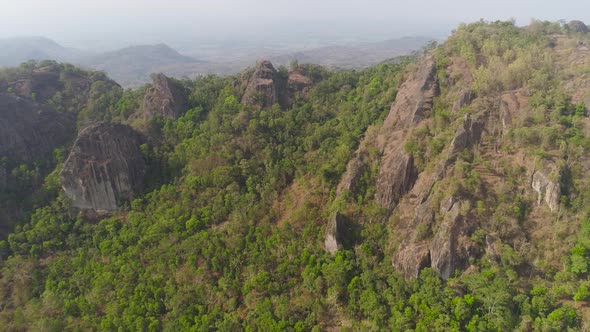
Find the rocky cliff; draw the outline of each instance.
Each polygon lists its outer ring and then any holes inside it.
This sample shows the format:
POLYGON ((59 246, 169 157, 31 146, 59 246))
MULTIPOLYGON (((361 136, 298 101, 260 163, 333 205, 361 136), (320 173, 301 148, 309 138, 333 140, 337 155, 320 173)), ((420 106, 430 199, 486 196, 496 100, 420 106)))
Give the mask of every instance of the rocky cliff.
POLYGON ((154 74, 152 77, 153 82, 146 92, 144 98, 141 110, 139 116, 146 120, 158 116, 170 119, 175 119, 184 113, 188 106, 188 95, 186 89, 171 79, 162 74, 154 74))
POLYGON ((71 198, 74 206, 81 209, 106 210, 115 210, 126 202, 130 202, 143 188, 146 166, 139 147, 143 139, 131 128, 123 124, 107 123, 97 123, 84 128, 80 133, 59 175, 62 183, 62 187, 67 196, 71 198))
POLYGON ((401 87, 377 138, 377 148, 383 152, 377 185, 376 200, 380 205, 388 209, 393 209, 401 197, 412 188, 417 176, 413 156, 404 151, 404 145, 411 129, 420 126, 422 121, 429 116, 435 97, 439 91, 434 60, 430 56, 423 61, 418 69, 401 87))
POLYGON ((75 136, 75 117, 71 114, 56 112, 47 107, 42 106, 28 99, 0 93, 0 155, 16 162, 24 162, 43 158, 55 148, 68 142, 75 136))

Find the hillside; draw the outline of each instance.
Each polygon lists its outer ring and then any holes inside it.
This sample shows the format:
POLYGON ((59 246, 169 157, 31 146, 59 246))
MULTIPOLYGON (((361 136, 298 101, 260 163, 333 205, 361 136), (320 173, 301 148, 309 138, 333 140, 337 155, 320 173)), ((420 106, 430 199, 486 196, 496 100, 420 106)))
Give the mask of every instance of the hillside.
POLYGON ((288 68, 263 61, 237 75, 222 77, 212 75, 184 81, 153 74, 151 84, 125 91, 101 74, 54 63, 29 64, 0 72, 0 129, 15 125, 22 130, 0 131, 0 197, 24 202, 15 214, 7 203, 0 213, 0 223, 10 234, 0 241, 0 325, 6 330, 114 330, 333 331, 382 330, 405 331, 584 331, 590 327, 590 258, 589 161, 590 33, 583 22, 558 23, 535 21, 522 28, 511 22, 480 22, 460 25, 447 41, 413 56, 399 58, 360 70, 328 69, 319 65, 294 63, 288 68))
POLYGON ((4 38, 0 39, 0 49, 2 49, 0 56, 0 66, 17 66, 29 60, 43 60, 50 59, 58 61, 70 61, 82 55, 82 52, 72 49, 65 48, 54 41, 43 37, 22 37, 20 38, 4 38))

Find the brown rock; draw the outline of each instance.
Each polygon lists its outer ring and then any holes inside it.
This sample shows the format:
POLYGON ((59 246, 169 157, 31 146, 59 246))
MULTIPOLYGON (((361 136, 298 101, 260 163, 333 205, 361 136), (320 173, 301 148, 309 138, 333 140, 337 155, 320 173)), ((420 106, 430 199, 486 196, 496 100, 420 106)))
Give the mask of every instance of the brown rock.
POLYGON ((144 177, 146 169, 145 163, 139 148, 142 141, 138 134, 126 125, 113 123, 98 123, 89 126, 81 131, 60 174, 63 191, 73 200, 73 206, 81 209, 106 210, 115 210, 125 202, 130 202, 136 194, 143 190, 144 177))
POLYGON ((156 74, 152 76, 153 83, 150 88, 148 88, 145 94, 142 107, 142 117, 147 120, 158 116, 170 119, 177 119, 188 107, 188 94, 186 89, 169 78, 162 74, 156 74))
POLYGON ((246 90, 242 98, 242 103, 250 105, 258 105, 262 107, 269 107, 280 102, 280 98, 279 93, 282 91, 278 88, 282 85, 277 72, 273 66, 269 61, 264 60, 259 63, 254 72, 248 79, 246 90))

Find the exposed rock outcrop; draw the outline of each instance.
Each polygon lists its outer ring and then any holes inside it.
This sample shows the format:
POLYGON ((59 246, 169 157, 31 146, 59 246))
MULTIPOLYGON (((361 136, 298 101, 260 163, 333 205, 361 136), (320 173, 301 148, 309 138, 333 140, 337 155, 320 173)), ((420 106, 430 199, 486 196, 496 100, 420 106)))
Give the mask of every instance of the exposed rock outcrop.
POLYGON ((291 106, 293 102, 298 95, 306 96, 309 90, 313 85, 313 81, 308 77, 299 69, 292 70, 287 74, 278 72, 274 67, 271 62, 264 60, 258 63, 252 74, 242 78, 246 84, 246 88, 242 98, 242 103, 250 105, 256 105, 262 108, 270 107, 275 104, 278 104, 284 108, 291 106))
POLYGON ((71 198, 75 207, 82 209, 105 210, 116 210, 122 203, 131 201, 135 195, 143 190, 146 167, 145 162, 139 148, 142 141, 139 135, 132 129, 126 125, 113 123, 99 123, 88 126, 81 131, 60 174, 63 189, 67 196, 71 198))
POLYGON ((471 146, 479 141, 484 127, 484 122, 478 119, 473 119, 469 114, 465 114, 463 124, 457 128, 455 135, 451 143, 450 154, 451 156, 461 151, 466 148, 471 146))
POLYGON ((65 144, 72 139, 75 134, 75 119, 72 114, 60 113, 39 105, 30 100, 0 93, 0 156, 20 162, 30 161, 43 157, 57 146, 65 144))
POLYGON ((431 266, 431 257, 429 249, 429 243, 425 241, 418 243, 414 243, 410 242, 406 243, 402 243, 392 262, 397 271, 398 271, 407 278, 417 278, 421 270, 431 266))
POLYGON ((580 33, 586 33, 590 31, 585 23, 581 21, 577 20, 573 20, 569 22, 566 25, 569 31, 580 33))
POLYGON ((408 133, 407 129, 416 127, 421 121, 427 117, 433 105, 434 97, 438 94, 439 90, 436 74, 436 67, 432 58, 428 57, 423 61, 418 69, 401 87, 377 138, 377 148, 383 152, 379 176, 377 182, 376 201, 382 206, 388 209, 393 209, 402 195, 412 188, 417 175, 413 162, 413 158, 404 151, 403 146, 407 138, 408 133))
POLYGON ((175 119, 179 117, 188 108, 188 94, 186 89, 161 73, 152 75, 152 79, 153 81, 151 87, 147 89, 144 98, 141 111, 141 116, 146 120, 159 116, 164 118, 175 119))
MULTIPOLYGON (((538 196, 537 203, 540 205, 543 200, 547 204, 551 211, 555 212, 559 210, 560 199, 561 197, 561 192, 559 180, 551 181, 551 171, 547 169, 541 170, 534 171, 532 178, 531 185, 532 189, 534 189, 538 196)), ((554 172, 559 173, 558 170, 554 172)))
POLYGON ((291 70, 289 74, 287 85, 288 93, 288 102, 290 105, 295 98, 297 94, 301 94, 306 95, 313 84, 312 80, 306 76, 299 70, 291 70))
POLYGON ((460 109, 467 105, 472 101, 475 96, 474 92, 472 90, 468 89, 463 89, 465 90, 461 90, 459 96, 455 102, 453 103, 452 110, 453 113, 457 113, 460 109))
POLYGON ((342 215, 337 211, 334 216, 329 221, 326 229, 325 242, 325 250, 331 254, 335 254, 338 250, 342 249, 342 245, 344 236, 343 232, 344 230, 344 220, 342 215))
POLYGON ((460 215, 460 210, 461 202, 457 201, 445 215, 430 244, 431 264, 432 268, 441 278, 446 279, 452 276, 455 270, 461 270, 468 266, 469 257, 475 255, 475 249, 469 237, 473 231, 466 219, 460 215))
POLYGON ((269 61, 264 60, 258 64, 253 74, 248 79, 248 83, 244 94, 242 98, 242 103, 253 105, 259 105, 262 107, 269 107, 282 101, 283 96, 279 94, 285 90, 283 89, 284 84, 278 75, 278 73, 269 61))

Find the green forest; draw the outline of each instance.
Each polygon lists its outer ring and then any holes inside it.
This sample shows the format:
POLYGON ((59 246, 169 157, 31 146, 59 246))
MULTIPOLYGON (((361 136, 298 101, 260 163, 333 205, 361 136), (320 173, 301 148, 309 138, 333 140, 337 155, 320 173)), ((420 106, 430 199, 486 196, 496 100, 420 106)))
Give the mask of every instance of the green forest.
POLYGON ((61 188, 59 176, 74 140, 53 148, 51 153, 26 162, 0 159, 11 180, 0 193, 2 205, 20 208, 19 218, 6 227, 0 245, 0 331, 584 331, 590 318, 590 183, 587 177, 590 122, 583 99, 575 91, 590 73, 590 61, 585 69, 570 61, 582 45, 590 45, 590 35, 569 30, 563 24, 537 21, 526 27, 516 27, 513 22, 480 22, 460 25, 446 42, 361 70, 338 70, 294 62, 290 68, 277 67, 277 77, 286 77, 295 69, 314 84, 307 91, 294 94, 289 103, 269 106, 243 102, 244 79, 254 71, 223 77, 212 75, 171 81, 188 93, 188 103, 176 120, 158 116, 148 119, 135 116, 150 85, 134 90, 124 90, 100 72, 90 72, 54 61, 32 62, 0 72, 0 81, 13 81, 47 66, 58 72, 62 85, 53 95, 32 92, 33 101, 74 117, 78 130, 95 121, 127 123, 148 137, 140 148, 147 167, 145 190, 113 212, 97 213, 77 210, 61 188), (463 269, 456 269, 449 278, 443 278, 431 267, 422 268, 417 278, 406 278, 392 263, 402 240, 396 226, 413 196, 402 196, 399 209, 386 209, 375 201, 382 151, 367 144, 364 167, 353 190, 337 191, 338 185, 363 141, 377 135, 401 89, 420 67, 425 58, 433 58, 439 90, 421 125, 408 129, 403 151, 412 158, 417 174, 432 174, 444 160, 446 170, 428 194, 435 207, 433 225, 420 224, 414 231, 418 242, 436 238, 444 216, 439 211, 448 195, 461 200, 459 214, 474 227, 467 239, 475 248, 463 269), (546 177, 561 187, 557 212, 538 204, 526 169, 539 170, 551 163, 557 171, 546 177), (465 147, 449 159, 456 131, 468 119, 487 119, 480 143, 465 147), (528 103, 514 110, 509 129, 495 131, 502 119, 492 116, 506 92, 523 91, 528 103), (327 223, 338 212, 344 215, 346 235, 337 254, 324 250, 327 223), (471 89, 473 99, 453 111, 458 90, 471 89), (90 79, 84 101, 72 76, 90 79), (497 238, 495 258, 486 247, 489 234, 497 238))

